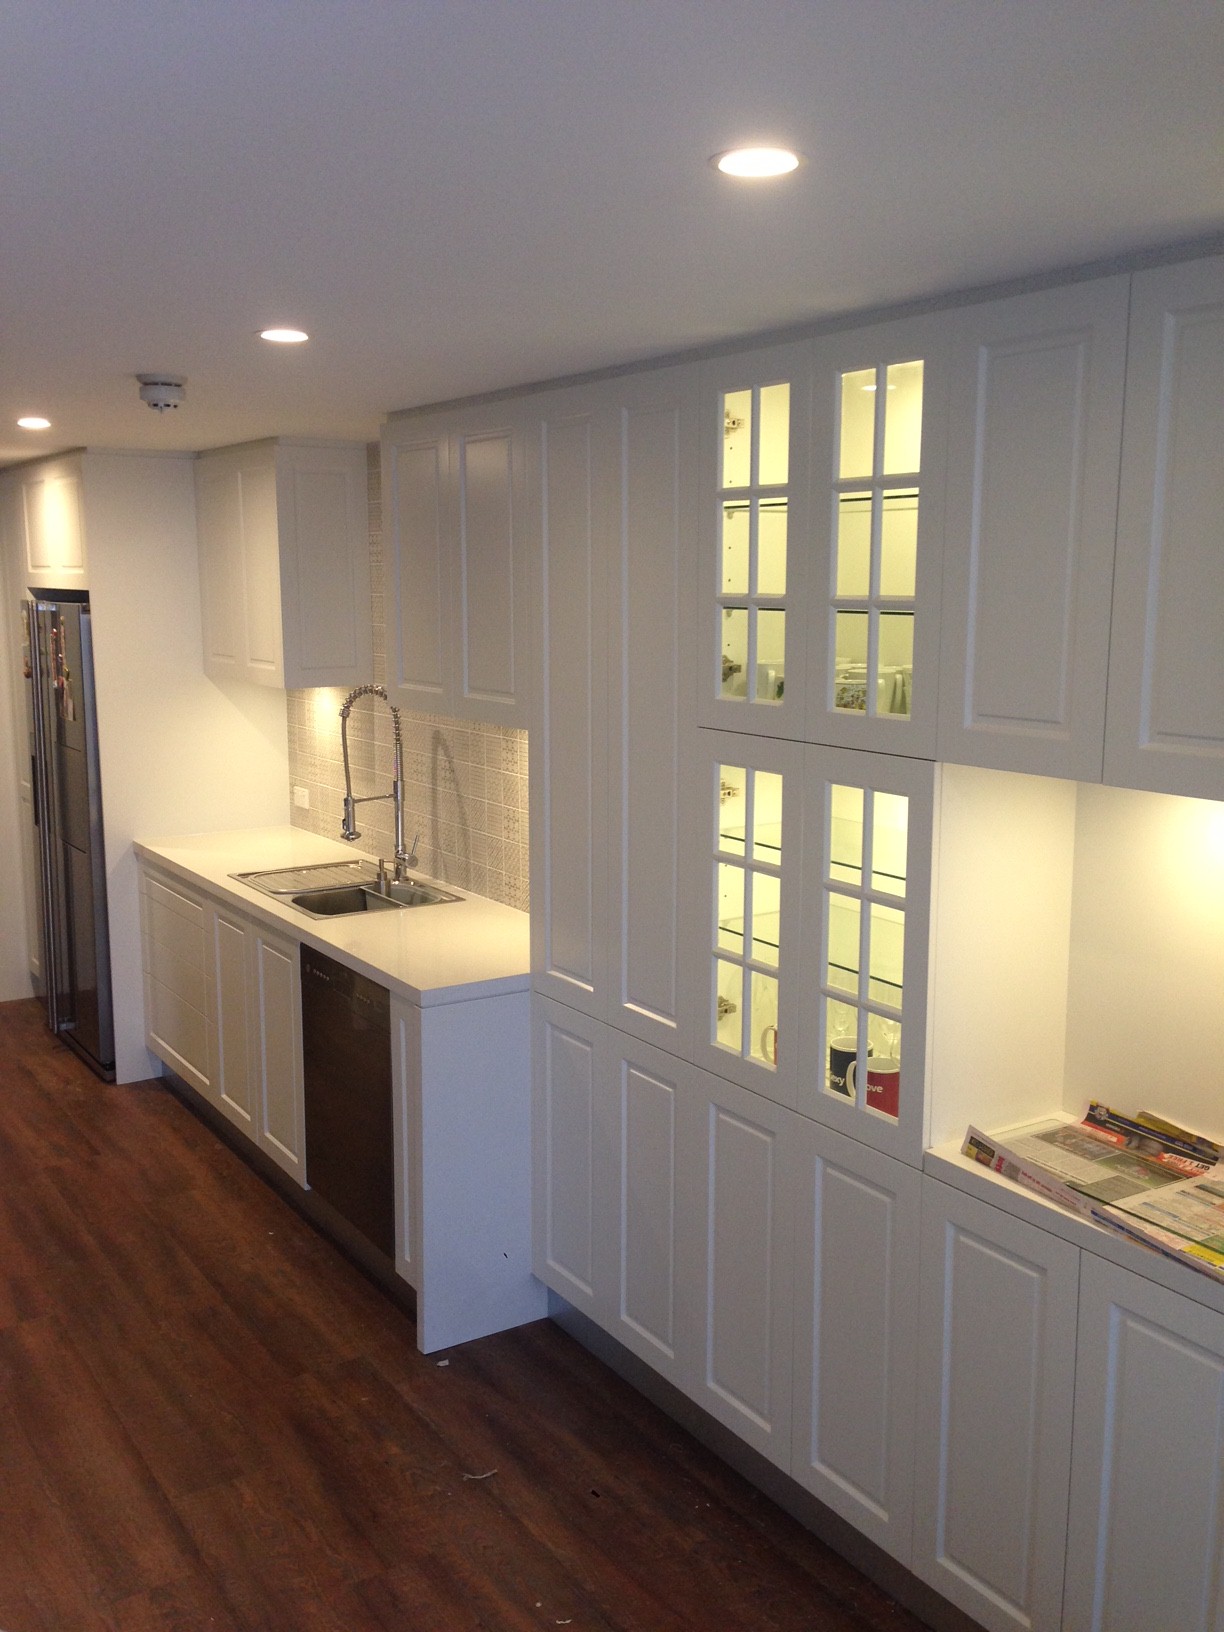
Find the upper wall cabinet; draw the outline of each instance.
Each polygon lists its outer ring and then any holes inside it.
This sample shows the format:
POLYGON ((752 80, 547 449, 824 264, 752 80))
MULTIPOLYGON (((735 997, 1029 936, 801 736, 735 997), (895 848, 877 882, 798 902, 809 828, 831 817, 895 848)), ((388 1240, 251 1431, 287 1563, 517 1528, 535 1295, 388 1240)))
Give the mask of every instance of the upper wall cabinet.
POLYGON ((541 680, 533 744, 533 876, 537 881, 533 964, 539 989, 650 1042, 675 1049, 679 1015, 676 981, 682 865, 681 761, 692 714, 697 373, 686 365, 540 395, 531 404, 540 451, 543 555, 541 577, 541 680))
POLYGON ((930 758, 934 756, 938 686, 945 318, 898 322, 712 362, 703 369, 701 723, 721 728, 930 758))
POLYGON ((534 567, 535 451, 522 398, 515 402, 450 415, 393 419, 382 430, 382 459, 388 682, 403 705, 419 710, 516 727, 528 725, 532 691, 530 626, 534 567))
POLYGON ((354 686, 370 679, 372 658, 366 453, 364 445, 266 441, 201 454, 196 461, 196 489, 201 578, 205 672, 212 677, 242 679, 272 687, 354 686))
POLYGON ((1118 470, 1126 355, 1128 277, 1121 276, 967 308, 953 315, 948 449, 947 512, 939 757, 964 763, 1092 781, 1101 779, 1118 470))
POLYGON ((803 739, 808 585, 811 573, 807 472, 811 367, 808 343, 734 355, 703 366, 701 384, 701 609, 698 717, 703 725, 803 739))
POLYGON ((85 534, 82 512, 82 457, 72 456, 31 466, 18 477, 20 496, 16 507, 19 535, 23 545, 19 567, 22 585, 32 589, 83 589, 88 587, 85 534))
POLYGON ((935 755, 938 684, 947 319, 943 315, 878 325, 818 339, 813 350, 810 582, 806 740, 930 759, 935 755))
POLYGON ((1224 257, 1135 274, 1133 282, 1104 779, 1122 785, 1215 799, 1224 798, 1224 397, 1224 257))

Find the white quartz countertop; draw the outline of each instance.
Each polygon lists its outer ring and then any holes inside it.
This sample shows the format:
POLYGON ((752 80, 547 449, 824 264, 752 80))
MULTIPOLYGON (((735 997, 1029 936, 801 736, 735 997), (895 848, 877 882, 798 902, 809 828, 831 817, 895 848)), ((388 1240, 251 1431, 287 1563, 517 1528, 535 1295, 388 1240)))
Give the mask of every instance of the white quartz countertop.
POLYGON ((429 880, 463 899, 450 903, 326 919, 314 918, 232 878, 230 874, 332 861, 371 860, 348 845, 289 826, 138 839, 133 847, 140 858, 306 943, 423 1006, 527 989, 530 982, 529 914, 460 890, 444 881, 429 880))

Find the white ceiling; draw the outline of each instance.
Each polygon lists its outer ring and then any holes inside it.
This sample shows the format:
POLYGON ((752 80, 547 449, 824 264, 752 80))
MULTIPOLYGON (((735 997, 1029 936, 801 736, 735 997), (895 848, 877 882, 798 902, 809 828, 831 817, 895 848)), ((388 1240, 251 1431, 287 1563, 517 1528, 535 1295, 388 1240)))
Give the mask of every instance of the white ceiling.
POLYGON ((386 411, 697 346, 831 314, 1068 266, 1224 230, 1224 5, 1218 0, 420 0, 0 0, 0 463, 71 445, 190 449, 278 433, 373 437, 386 411), (755 137, 797 146, 809 161, 790 179, 754 186, 718 176, 709 155, 755 137), (135 373, 161 369, 187 375, 186 405, 159 416, 138 401, 135 373), (254 333, 275 320, 310 330, 308 347, 271 348, 254 333), (50 433, 18 432, 15 417, 38 410, 55 422, 50 433))

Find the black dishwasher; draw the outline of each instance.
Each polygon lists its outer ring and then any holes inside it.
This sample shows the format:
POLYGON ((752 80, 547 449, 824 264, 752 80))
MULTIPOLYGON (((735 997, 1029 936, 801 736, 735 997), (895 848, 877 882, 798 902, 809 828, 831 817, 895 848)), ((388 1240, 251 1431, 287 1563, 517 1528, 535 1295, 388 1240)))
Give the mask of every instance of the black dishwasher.
POLYGON ((379 1252, 393 1262, 395 1254, 394 1203, 394 1147, 391 1057, 390 998, 388 989, 303 944, 301 960, 306 1169, 307 1185, 379 1252))

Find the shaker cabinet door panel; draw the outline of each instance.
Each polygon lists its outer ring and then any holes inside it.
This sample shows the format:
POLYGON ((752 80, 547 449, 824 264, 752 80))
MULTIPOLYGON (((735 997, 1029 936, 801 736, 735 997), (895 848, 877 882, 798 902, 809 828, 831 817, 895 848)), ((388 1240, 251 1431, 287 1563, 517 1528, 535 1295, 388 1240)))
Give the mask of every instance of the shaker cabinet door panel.
POLYGON ((539 1279, 587 1315, 605 1325, 613 1302, 606 1261, 600 1254, 609 1241, 608 1223, 614 1215, 609 1180, 612 1170, 611 1153, 602 1123, 601 1071, 604 1027, 598 1022, 545 998, 535 997, 533 1055, 533 1271, 539 1279))
POLYGON ((611 1022, 660 1046, 676 1049, 681 1021, 678 981, 684 833, 682 765, 683 747, 692 725, 691 679, 695 555, 696 371, 687 367, 616 385, 613 460, 605 490, 614 496, 609 604, 612 608, 609 758, 612 836, 609 881, 617 955, 611 1022))
POLYGON ((798 1214, 795 1271, 795 1423, 793 1475, 815 1495, 904 1564, 910 1563, 914 1434, 914 1361, 918 1331, 918 1279, 921 1176, 917 1170, 806 1121, 799 1124, 798 1214))
POLYGON ((1123 386, 1125 380, 1127 277, 1120 277, 967 308, 954 316, 949 423, 943 674, 939 758, 991 767, 1090 780, 1101 778, 1123 386))
POLYGON ((446 653, 449 634, 450 578, 452 563, 446 544, 450 529, 449 446, 442 433, 386 428, 382 445, 382 485, 385 542, 387 681, 394 694, 421 711, 442 711, 447 701, 446 653))
POLYGON ((1224 1319, 1220 1314, 1085 1253, 1080 1309, 1080 1356, 1075 1395, 1075 1435, 1065 1623, 1068 1632, 1145 1632, 1167 1627, 1182 1632, 1217 1632, 1224 1623, 1224 1319))
POLYGON ((692 1313, 697 1341, 691 1393, 699 1405, 778 1466, 788 1470, 791 1462, 792 1296, 793 1209, 796 1119, 779 1106, 703 1072, 692 1108, 691 1156, 684 1159, 684 1183, 695 1204, 684 1208, 683 1283, 694 1299, 692 1313))
POLYGON ((457 504, 458 554, 452 560, 451 605, 457 668, 453 678, 452 707, 457 715, 512 726, 527 726, 530 701, 532 591, 535 524, 530 510, 527 442, 517 413, 493 424, 482 422, 455 434, 451 458, 457 504))
POLYGON ((536 639, 533 598, 539 527, 535 463, 537 453, 529 408, 520 403, 464 412, 389 420, 382 433, 382 492, 386 550, 388 683, 398 702, 422 711, 516 727, 528 726, 536 639))
POLYGON ((536 409, 540 450, 540 497, 542 521, 540 686, 531 751, 532 968, 536 989, 596 1017, 606 1017, 611 1003, 608 900, 607 555, 600 517, 606 504, 601 495, 599 452, 606 425, 593 394, 577 391, 542 401, 536 409))
POLYGON ((923 1180, 922 1263, 913 1570, 992 1632, 1060 1632, 1074 1385, 1079 1252, 1072 1245, 929 1178, 923 1180))
POLYGON ((1224 364, 1224 257, 1139 273, 1134 276, 1114 604, 1105 780, 1115 784, 1214 799, 1224 798, 1224 551, 1221 547, 1221 518, 1224 514, 1224 404, 1219 385, 1224 364))

